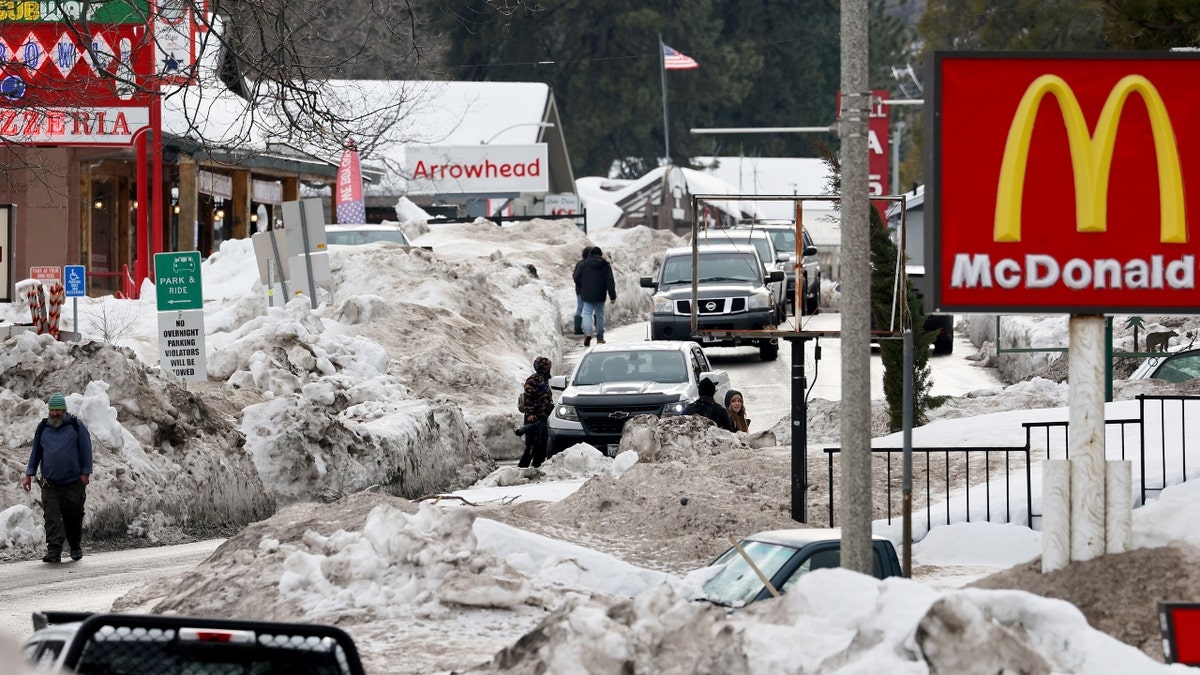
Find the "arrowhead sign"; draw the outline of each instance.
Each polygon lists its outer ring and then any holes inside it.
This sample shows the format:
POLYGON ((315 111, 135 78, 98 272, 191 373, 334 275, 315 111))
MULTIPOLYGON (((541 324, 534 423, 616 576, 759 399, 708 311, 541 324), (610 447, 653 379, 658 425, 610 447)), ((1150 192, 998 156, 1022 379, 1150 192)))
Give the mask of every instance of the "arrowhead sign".
POLYGON ((155 253, 154 258, 157 307, 158 311, 192 310, 203 309, 203 303, 200 262, 200 253, 197 251, 181 252, 155 253))

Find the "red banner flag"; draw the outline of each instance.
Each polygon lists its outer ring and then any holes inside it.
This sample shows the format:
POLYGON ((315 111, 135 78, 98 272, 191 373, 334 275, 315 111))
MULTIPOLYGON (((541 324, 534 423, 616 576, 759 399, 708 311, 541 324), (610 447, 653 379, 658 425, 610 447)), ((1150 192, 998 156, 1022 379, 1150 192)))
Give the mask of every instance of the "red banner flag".
POLYGON ((365 205, 363 194, 360 161, 356 146, 353 140, 347 139, 339 165, 337 176, 337 183, 334 194, 336 209, 336 219, 339 224, 357 224, 366 222, 365 205))

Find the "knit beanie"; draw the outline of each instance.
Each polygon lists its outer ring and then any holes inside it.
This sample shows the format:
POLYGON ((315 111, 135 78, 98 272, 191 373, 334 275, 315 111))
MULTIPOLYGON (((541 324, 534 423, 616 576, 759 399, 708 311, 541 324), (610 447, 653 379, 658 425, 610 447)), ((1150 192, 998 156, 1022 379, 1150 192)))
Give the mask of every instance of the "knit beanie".
POLYGON ((48 406, 49 410, 60 410, 64 411, 67 410, 67 405, 64 396, 60 393, 53 393, 48 400, 48 406))

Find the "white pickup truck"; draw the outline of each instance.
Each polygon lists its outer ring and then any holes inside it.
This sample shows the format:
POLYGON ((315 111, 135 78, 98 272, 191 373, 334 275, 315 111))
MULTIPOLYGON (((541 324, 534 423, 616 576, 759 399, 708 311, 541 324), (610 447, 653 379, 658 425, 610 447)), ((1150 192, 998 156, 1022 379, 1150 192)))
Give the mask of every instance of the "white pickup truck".
POLYGON ((691 341, 647 341, 630 343, 597 345, 586 351, 571 375, 551 377, 550 388, 563 392, 548 422, 548 456, 581 442, 589 444, 611 456, 619 442, 625 422, 636 415, 648 414, 656 416, 678 414, 690 403, 698 398, 698 382, 707 377, 717 385, 716 401, 723 403, 730 382, 725 370, 713 370, 701 347, 691 341))

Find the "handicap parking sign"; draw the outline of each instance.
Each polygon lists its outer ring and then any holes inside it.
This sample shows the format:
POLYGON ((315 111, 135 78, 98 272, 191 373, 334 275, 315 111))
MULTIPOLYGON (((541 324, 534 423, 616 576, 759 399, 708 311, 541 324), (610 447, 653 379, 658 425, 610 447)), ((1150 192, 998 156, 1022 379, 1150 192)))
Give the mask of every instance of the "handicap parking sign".
POLYGON ((86 297, 86 273, 85 266, 81 265, 68 265, 64 267, 64 279, 65 293, 66 297, 86 297))

